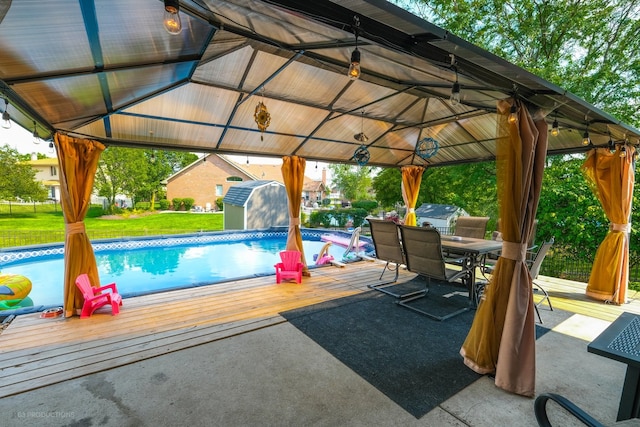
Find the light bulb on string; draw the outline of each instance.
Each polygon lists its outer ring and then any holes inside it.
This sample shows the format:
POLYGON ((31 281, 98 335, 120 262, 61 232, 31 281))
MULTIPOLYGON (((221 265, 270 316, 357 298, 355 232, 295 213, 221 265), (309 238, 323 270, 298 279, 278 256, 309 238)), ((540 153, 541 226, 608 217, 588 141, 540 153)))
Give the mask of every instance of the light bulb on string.
POLYGON ((54 144, 53 142, 49 142, 49 149, 49 153, 53 154, 55 151, 54 144))
POLYGON ((166 30, 169 34, 176 35, 180 34, 182 30, 182 27, 179 10, 179 0, 164 0, 164 13, 163 24, 166 30))
POLYGON ((360 22, 358 16, 354 16, 354 25, 353 23, 355 38, 355 48, 351 55, 350 65, 348 72, 348 77, 352 80, 356 80, 360 77, 361 73, 360 63, 361 59, 361 55, 358 49, 358 40, 360 28, 360 22))
POLYGON ((33 143, 37 145, 41 143, 42 141, 42 140, 37 130, 37 124, 35 120, 34 119, 33 125, 34 123, 33 139, 33 143))
POLYGON ((554 136, 558 136, 559 134, 559 125, 557 119, 557 117, 552 124, 551 135, 554 136))
POLYGON ((518 118, 517 112, 517 108, 514 101, 510 109, 510 113, 508 117, 508 122, 513 124, 517 122, 518 118))
POLYGON ((11 124, 10 115, 8 111, 8 107, 9 103, 8 99, 5 98, 5 109, 2 115, 2 127, 6 129, 10 129, 11 128, 11 124))

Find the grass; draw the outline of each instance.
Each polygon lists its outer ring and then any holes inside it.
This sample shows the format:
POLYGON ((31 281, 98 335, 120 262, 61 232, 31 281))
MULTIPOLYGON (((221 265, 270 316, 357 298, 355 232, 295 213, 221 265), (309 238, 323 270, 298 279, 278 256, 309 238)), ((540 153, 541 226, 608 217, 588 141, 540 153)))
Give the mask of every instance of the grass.
MULTIPOLYGON (((179 234, 206 231, 223 231, 223 213, 204 214, 185 212, 165 212, 143 213, 130 213, 120 216, 98 216, 98 210, 92 208, 85 219, 85 226, 90 239, 115 238, 130 236, 138 236, 168 234, 179 234)), ((63 216, 58 207, 58 211, 30 213, 26 212, 0 213, 0 247, 8 247, 59 242, 64 241, 64 232, 65 226, 63 216)))

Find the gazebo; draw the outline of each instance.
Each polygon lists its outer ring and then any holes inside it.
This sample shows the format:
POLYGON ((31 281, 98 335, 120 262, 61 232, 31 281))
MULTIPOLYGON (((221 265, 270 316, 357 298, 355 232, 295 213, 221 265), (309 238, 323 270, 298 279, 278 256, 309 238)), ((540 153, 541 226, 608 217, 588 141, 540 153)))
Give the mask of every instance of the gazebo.
MULTIPOLYGON (((389 3, 377 0, 330 1, 202 0, 105 0, 1 2, 0 6, 0 96, 8 101, 0 106, 16 123, 53 142, 60 160, 62 204, 67 226, 65 284, 65 312, 68 317, 82 302, 72 282, 79 272, 87 273, 98 283, 95 262, 83 221, 99 156, 105 145, 284 157, 283 174, 289 201, 290 245, 297 245, 299 203, 306 160, 401 168, 408 224, 415 224, 415 203, 423 168, 498 159, 501 206, 504 250, 496 268, 500 283, 479 309, 469 339, 463 348, 466 363, 478 372, 496 372, 496 384, 509 391, 531 396, 534 366, 532 304, 521 249, 533 227, 545 155, 582 152, 613 143, 615 150, 633 152, 640 139, 640 132, 568 92, 389 3), (482 322, 498 325, 488 340, 482 322), (558 136, 548 136, 550 122, 558 121, 558 136), (482 310, 492 311, 499 319, 486 318, 482 310), (509 295, 525 299, 512 304, 509 295)), ((614 237, 608 247, 624 248, 624 209, 612 219, 614 237)), ((613 194, 627 198, 629 186, 613 194)))

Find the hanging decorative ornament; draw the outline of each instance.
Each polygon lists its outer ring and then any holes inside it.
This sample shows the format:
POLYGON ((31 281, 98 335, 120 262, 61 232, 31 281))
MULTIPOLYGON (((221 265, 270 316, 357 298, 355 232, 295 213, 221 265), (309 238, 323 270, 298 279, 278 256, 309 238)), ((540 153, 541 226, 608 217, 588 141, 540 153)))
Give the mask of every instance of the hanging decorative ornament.
POLYGON ((353 157, 356 162, 359 166, 363 166, 367 164, 369 162, 370 158, 370 153, 365 145, 361 145, 358 149, 355 150, 353 157))
POLYGON ((434 156, 437 152, 439 148, 439 142, 431 137, 427 137, 420 140, 416 146, 415 152, 418 156, 424 159, 428 159, 434 156))
POLYGON ((256 122, 261 133, 261 141, 263 141, 263 135, 266 130, 270 124, 270 114, 267 109, 266 105, 260 100, 256 106, 254 117, 255 121, 256 122))

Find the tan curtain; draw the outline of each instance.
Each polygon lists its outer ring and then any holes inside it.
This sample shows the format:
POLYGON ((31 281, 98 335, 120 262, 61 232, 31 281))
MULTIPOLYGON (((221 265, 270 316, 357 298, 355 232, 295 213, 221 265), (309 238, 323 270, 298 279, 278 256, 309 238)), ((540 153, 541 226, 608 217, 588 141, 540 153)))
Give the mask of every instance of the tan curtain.
POLYGON ((94 253, 85 229, 83 220, 89 207, 95 173, 101 152, 105 149, 104 145, 96 141, 74 138, 56 133, 54 137, 58 156, 61 198, 61 203, 65 224, 65 243, 64 260, 65 264, 64 279, 64 314, 66 318, 76 314, 83 306, 83 297, 76 287, 75 280, 79 274, 84 273, 88 274, 94 287, 100 284, 94 253))
POLYGON ((507 391, 526 396, 533 396, 535 392, 535 328, 531 278, 525 262, 527 243, 532 232, 539 198, 547 146, 547 125, 544 118, 534 120, 521 102, 515 101, 518 108, 518 121, 512 124, 507 121, 512 100, 498 101, 497 182, 503 244, 502 254, 496 265, 492 279, 486 288, 484 299, 480 304, 468 335, 460 351, 466 365, 481 374, 495 374, 495 385, 507 391))
POLYGON ((425 168, 421 166, 410 165, 412 166, 404 166, 401 168, 402 178, 402 187, 401 185, 403 199, 407 208, 407 213, 404 222, 405 225, 416 226, 416 220, 415 209, 420 188, 422 176, 424 172, 425 168))
POLYGON ((305 159, 297 156, 284 156, 281 169, 288 197, 289 225, 286 249, 299 251, 302 255, 302 261, 304 265, 303 271, 303 275, 310 276, 303 249, 302 238, 300 230, 300 211, 306 161, 305 159))
POLYGON ((629 221, 631 210, 634 185, 634 159, 635 148, 630 146, 627 150, 625 157, 620 157, 620 151, 611 152, 607 148, 594 149, 590 151, 582 167, 587 181, 598 198, 610 222, 609 231, 597 251, 592 268, 586 294, 593 298, 617 304, 625 303, 628 285, 629 265, 629 236, 630 226, 629 221))

